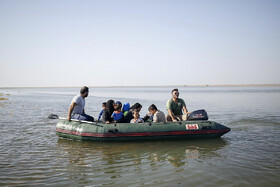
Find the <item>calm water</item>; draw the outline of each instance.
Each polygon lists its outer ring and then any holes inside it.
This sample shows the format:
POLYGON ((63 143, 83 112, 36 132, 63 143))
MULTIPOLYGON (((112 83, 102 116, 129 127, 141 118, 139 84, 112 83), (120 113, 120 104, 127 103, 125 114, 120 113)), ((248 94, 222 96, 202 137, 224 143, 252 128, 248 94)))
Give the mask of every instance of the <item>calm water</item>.
MULTIPOLYGON (((49 88, 27 89, 0 89, 0 93, 4 93, 0 98, 5 98, 9 100, 0 100, 0 133, 0 185, 14 186, 18 185, 39 186, 47 185, 58 186, 187 186, 280 186, 280 87, 185 87, 179 89, 181 98, 186 101, 187 107, 190 111, 204 108, 208 113, 210 119, 230 127, 232 131, 221 138, 208 140, 160 141, 128 142, 88 142, 74 141, 57 137, 54 130, 57 120, 46 119, 48 115, 52 113, 65 117, 73 96, 79 93, 79 88, 49 88)), ((101 107, 101 103, 111 98, 125 102, 133 103, 138 102, 144 105, 140 115, 144 116, 150 104, 154 103, 158 108, 166 113, 165 103, 171 96, 170 92, 172 88, 165 87, 161 88, 91 88, 89 96, 86 100, 86 112, 97 117, 101 107)))

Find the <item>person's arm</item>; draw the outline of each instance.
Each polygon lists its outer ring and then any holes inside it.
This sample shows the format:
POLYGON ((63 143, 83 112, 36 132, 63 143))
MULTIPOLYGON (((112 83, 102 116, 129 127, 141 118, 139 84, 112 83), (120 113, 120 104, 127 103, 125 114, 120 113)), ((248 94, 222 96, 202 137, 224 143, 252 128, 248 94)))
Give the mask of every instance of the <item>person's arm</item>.
POLYGON ((168 110, 168 112, 169 116, 173 119, 171 120, 174 121, 174 122, 179 120, 176 119, 178 118, 176 118, 171 110, 168 110))
POLYGON ((189 113, 186 107, 187 106, 183 106, 183 110, 185 114, 189 114, 190 112, 189 113))
POLYGON ((171 118, 173 122, 178 121, 174 114, 173 115, 172 108, 172 104, 171 106, 172 99, 171 99, 167 101, 166 108, 168 112, 168 114, 171 118))
POLYGON ((180 101, 182 104, 182 108, 184 112, 186 115, 189 114, 189 113, 186 107, 185 101, 182 99, 180 99, 180 101))
POLYGON ((155 115, 154 113, 153 118, 153 122, 155 123, 159 122, 158 115, 155 115))
POLYGON ((98 120, 99 122, 101 118, 104 111, 105 110, 102 110, 99 115, 98 120))
POLYGON ((71 115, 74 109, 74 108, 77 104, 75 102, 71 102, 73 103, 71 104, 68 112, 67 120, 70 121, 71 121, 71 115))

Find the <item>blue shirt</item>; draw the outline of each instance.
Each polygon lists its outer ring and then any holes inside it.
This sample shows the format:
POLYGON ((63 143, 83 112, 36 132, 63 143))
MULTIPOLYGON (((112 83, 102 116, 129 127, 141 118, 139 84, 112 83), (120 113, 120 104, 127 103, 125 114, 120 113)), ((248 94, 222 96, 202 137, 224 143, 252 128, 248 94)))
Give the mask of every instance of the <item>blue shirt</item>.
POLYGON ((119 112, 113 112, 112 117, 114 121, 117 121, 121 119, 124 115, 122 112, 117 113, 119 112))
POLYGON ((102 116, 102 115, 104 111, 105 110, 102 110, 99 115, 98 120, 99 121, 102 116))

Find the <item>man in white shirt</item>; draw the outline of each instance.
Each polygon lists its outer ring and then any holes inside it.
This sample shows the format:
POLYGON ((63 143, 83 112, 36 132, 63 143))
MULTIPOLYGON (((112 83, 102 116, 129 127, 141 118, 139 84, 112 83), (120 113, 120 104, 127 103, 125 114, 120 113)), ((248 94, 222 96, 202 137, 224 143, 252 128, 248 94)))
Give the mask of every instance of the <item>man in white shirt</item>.
POLYGON ((80 91, 80 95, 76 95, 72 100, 69 110, 67 118, 68 121, 71 121, 71 119, 76 119, 86 121, 94 121, 94 119, 92 116, 85 114, 84 105, 85 107, 85 99, 88 95, 89 91, 88 87, 84 86, 85 87, 82 87, 80 91))

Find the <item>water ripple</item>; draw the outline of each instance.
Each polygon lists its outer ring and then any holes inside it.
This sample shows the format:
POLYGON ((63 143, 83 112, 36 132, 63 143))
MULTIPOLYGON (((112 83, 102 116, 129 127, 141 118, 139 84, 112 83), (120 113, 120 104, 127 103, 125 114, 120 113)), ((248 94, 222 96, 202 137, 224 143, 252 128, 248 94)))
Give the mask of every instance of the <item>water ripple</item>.
MULTIPOLYGON (((56 120, 47 119, 48 114, 53 113, 62 116, 66 116, 72 96, 68 94, 57 94, 57 92, 74 93, 73 89, 57 89, 43 90, 36 94, 36 89, 26 90, 12 90, 13 94, 9 95, 9 100, 0 107, 0 130, 1 134, 0 141, 0 186, 41 186, 45 185, 56 186, 161 186, 279 186, 280 164, 279 152, 280 133, 279 101, 275 98, 279 96, 278 91, 274 90, 271 95, 263 90, 244 91, 240 90, 232 92, 225 90, 220 93, 220 88, 209 91, 204 89, 184 88, 188 105, 193 109, 202 106, 206 107, 211 120, 215 120, 230 127, 232 131, 221 138, 210 140, 157 141, 135 142, 87 142, 70 140, 56 137, 55 130, 56 120)), ((120 96, 125 91, 118 89, 115 93, 113 88, 100 89, 99 97, 94 96, 87 98, 87 110, 97 115, 101 105, 95 105, 109 98, 101 96, 105 91, 107 95, 115 95, 115 97, 132 103, 138 101, 134 96, 138 98, 140 92, 144 112, 151 103, 151 95, 158 97, 155 104, 164 111, 166 103, 161 101, 166 97, 165 93, 166 89, 150 88, 156 93, 150 94, 149 87, 142 90, 130 88, 124 89, 134 97, 120 96)))

